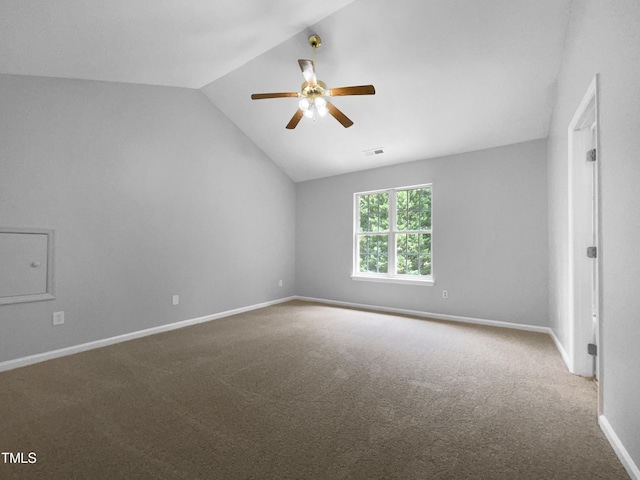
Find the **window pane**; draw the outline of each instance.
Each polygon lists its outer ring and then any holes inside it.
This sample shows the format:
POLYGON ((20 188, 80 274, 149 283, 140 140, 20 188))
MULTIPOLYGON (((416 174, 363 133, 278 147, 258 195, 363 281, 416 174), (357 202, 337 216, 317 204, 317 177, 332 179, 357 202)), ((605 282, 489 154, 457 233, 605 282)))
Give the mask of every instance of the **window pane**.
POLYGON ((421 210, 419 214, 420 222, 419 220, 420 228, 421 229, 430 229, 431 227, 431 216, 430 211, 427 211, 421 210))
POLYGON ((397 230, 402 231, 406 230, 407 228, 407 214, 406 209, 402 210, 398 209, 396 219, 397 230))
POLYGON ((372 255, 371 255, 367 257, 366 271, 369 272, 377 272, 377 259, 372 255))
POLYGON ((360 272, 364 272, 366 271, 367 259, 367 255, 365 254, 360 254, 359 259, 359 270, 360 272))
POLYGON ((407 251, 407 235, 405 234, 400 234, 396 236, 396 250, 398 257, 403 256, 401 257, 406 257, 407 251))
POLYGON ((407 260, 407 234, 398 234, 396 237, 396 274, 406 274, 407 260))
POLYGON ((407 237, 407 253, 410 254, 414 254, 418 253, 419 247, 418 243, 419 241, 419 235, 417 234, 408 234, 407 237))
POLYGON ((388 231, 389 226, 388 193, 378 193, 378 194, 359 195, 359 232, 369 232, 388 231))
POLYGON ((389 225, 389 193, 381 193, 377 194, 378 200, 378 222, 377 220, 378 231, 388 231, 389 225))
POLYGON ((396 197, 396 228, 400 231, 407 230, 408 226, 408 215, 407 211, 408 207, 408 196, 407 191, 398 191, 396 197))
POLYGON ((386 235, 376 236, 377 271, 380 273, 388 273, 388 238, 386 235))
POLYGON ((386 235, 367 235, 359 237, 359 262, 360 272, 383 273, 388 273, 388 239, 386 235))
POLYGON ((368 196, 359 196, 359 231, 369 231, 368 224, 368 212, 369 208, 368 205, 369 204, 368 200, 368 196))
POLYGON ((396 266, 397 264, 396 273, 399 274, 405 274, 406 268, 406 256, 398 256, 396 260, 396 266))
POLYGON ((398 231, 431 229, 431 187, 425 187, 425 188, 397 191, 397 216, 396 227, 398 231))
POLYGON ((419 275, 431 275, 431 234, 419 234, 419 248, 418 253, 419 257, 418 259, 419 263, 418 267, 419 275))
POLYGON ((367 254, 367 253, 369 249, 369 236, 360 236, 359 239, 359 251, 361 255, 363 254, 367 254))
POLYGON ((428 255, 424 254, 426 255, 420 257, 420 274, 423 275, 431 275, 431 254, 429 253, 428 255))
POLYGON ((398 211, 407 209, 407 191, 401 191, 397 192, 397 207, 398 211))
POLYGON ((414 254, 410 254, 408 257, 407 272, 407 274, 412 275, 419 275, 419 260, 418 256, 414 254))
POLYGON ((427 187, 428 188, 424 188, 420 189, 420 203, 421 207, 419 207, 423 210, 430 210, 431 206, 431 188, 427 187))
POLYGON ((417 209, 419 208, 420 200, 420 189, 414 189, 412 190, 407 190, 409 202, 409 209, 417 209))
POLYGON ((420 190, 420 223, 422 229, 431 229, 431 188, 424 188, 420 190))
POLYGON ((416 230, 420 229, 420 216, 418 211, 414 211, 412 210, 408 212, 407 221, 408 230, 416 230))
POLYGON ((431 275, 431 234, 398 234, 396 237, 396 245, 397 263, 396 273, 408 275, 431 275))
POLYGON ((429 234, 421 234, 420 237, 420 251, 423 252, 429 252, 430 254, 431 248, 431 235, 429 234))
POLYGON ((385 195, 381 202, 379 209, 379 231, 389 231, 389 213, 388 198, 388 194, 383 194, 385 195))

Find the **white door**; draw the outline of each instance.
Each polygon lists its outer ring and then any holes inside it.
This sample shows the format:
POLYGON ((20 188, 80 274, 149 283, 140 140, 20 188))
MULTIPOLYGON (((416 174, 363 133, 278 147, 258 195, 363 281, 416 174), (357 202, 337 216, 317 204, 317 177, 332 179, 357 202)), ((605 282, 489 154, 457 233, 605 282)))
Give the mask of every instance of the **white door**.
MULTIPOLYGON (((596 257, 590 258, 589 281, 591 285, 591 332, 592 344, 595 345, 596 351, 599 347, 599 302, 598 294, 599 288, 598 281, 598 262, 597 258, 598 250, 598 194, 597 159, 598 155, 597 148, 597 122, 594 120, 589 130, 589 142, 587 154, 589 168, 589 177, 588 181, 591 192, 589 199, 590 200, 589 211, 589 229, 590 245, 595 247, 596 257)), ((594 354, 594 364, 595 362, 594 374, 597 380, 599 377, 599 362, 594 354)))
POLYGON ((599 376, 599 364, 597 356, 589 353, 597 350, 599 341, 599 273, 598 246, 599 235, 598 166, 598 142, 596 82, 595 78, 569 125, 569 182, 568 186, 569 200, 569 316, 571 336, 571 371, 582 376, 599 376))

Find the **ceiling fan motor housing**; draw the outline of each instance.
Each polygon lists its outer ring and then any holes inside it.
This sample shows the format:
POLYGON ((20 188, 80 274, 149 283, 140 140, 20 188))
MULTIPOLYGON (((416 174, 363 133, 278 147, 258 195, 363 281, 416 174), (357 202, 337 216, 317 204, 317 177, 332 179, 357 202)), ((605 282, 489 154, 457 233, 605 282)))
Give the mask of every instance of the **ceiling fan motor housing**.
POLYGON ((325 83, 319 80, 318 80, 315 85, 311 85, 306 82, 303 82, 301 88, 301 95, 311 98, 314 98, 318 96, 327 96, 327 88, 325 83))

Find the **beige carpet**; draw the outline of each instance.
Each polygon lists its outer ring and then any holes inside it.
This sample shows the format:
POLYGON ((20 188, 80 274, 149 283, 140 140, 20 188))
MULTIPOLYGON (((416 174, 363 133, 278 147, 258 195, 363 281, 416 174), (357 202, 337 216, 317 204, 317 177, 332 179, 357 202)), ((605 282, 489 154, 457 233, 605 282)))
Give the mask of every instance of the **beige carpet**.
POLYGON ((568 373, 548 335, 396 316, 295 301, 171 332, 0 373, 0 450, 4 452, 36 452, 36 464, 0 464, 1 479, 586 479, 628 478, 596 422, 596 384, 568 373))

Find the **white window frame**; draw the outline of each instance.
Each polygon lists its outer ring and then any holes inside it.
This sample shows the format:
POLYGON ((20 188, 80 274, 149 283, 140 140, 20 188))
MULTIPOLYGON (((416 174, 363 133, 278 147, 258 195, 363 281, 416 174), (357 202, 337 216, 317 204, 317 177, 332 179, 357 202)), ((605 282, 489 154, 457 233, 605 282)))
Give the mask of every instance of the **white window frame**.
POLYGON ((382 189, 354 193, 353 200, 354 213, 353 218, 353 262, 351 279, 359 281, 363 281, 430 286, 435 285, 434 275, 433 254, 433 183, 382 189), (359 272, 359 196, 364 195, 376 194, 378 193, 389 193, 389 231, 379 233, 388 235, 387 245, 388 249, 388 273, 359 272), (407 233, 429 233, 431 237, 431 275, 418 275, 396 274, 396 235, 407 233), (397 231, 397 202, 396 198, 397 192, 429 187, 431 191, 431 228, 427 230, 413 231, 397 231))

